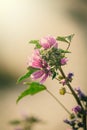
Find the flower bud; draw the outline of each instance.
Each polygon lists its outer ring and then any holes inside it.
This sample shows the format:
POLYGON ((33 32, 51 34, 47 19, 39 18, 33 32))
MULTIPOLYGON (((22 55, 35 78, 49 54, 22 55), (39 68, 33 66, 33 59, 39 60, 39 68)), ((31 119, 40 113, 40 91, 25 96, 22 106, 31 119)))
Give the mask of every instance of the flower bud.
POLYGON ((64 79, 63 78, 63 76, 59 75, 58 78, 60 80, 64 79))
POLYGON ((74 75, 74 74, 70 72, 69 74, 68 72, 68 78, 71 79, 74 75))
POLYGON ((70 82, 72 81, 72 77, 75 75, 72 73, 68 73, 67 78, 70 82))
POLYGON ((84 94, 80 89, 81 88, 75 88, 75 92, 76 90, 78 95, 80 99, 80 100, 85 101, 87 101, 87 95, 84 94))
POLYGON ((59 92, 62 96, 63 95, 66 93, 66 89, 64 87, 60 89, 59 92))
POLYGON ((70 115, 70 119, 74 119, 75 117, 74 113, 73 113, 70 115))
POLYGON ((81 108, 78 104, 77 106, 76 106, 73 108, 71 109, 76 113, 81 112, 82 109, 81 108))

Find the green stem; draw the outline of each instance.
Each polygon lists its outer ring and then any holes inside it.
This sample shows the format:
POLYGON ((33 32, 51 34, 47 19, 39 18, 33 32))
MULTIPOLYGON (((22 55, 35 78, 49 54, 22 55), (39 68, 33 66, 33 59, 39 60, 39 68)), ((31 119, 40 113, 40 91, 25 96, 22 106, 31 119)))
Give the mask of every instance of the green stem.
MULTIPOLYGON (((84 112, 84 109, 78 97, 72 87, 70 83, 68 81, 67 85, 70 90, 71 91, 73 96, 74 96, 75 99, 78 104, 78 106, 79 104, 84 112)), ((60 66, 59 71, 60 71, 62 75, 65 80, 67 79, 66 76, 61 67, 60 66)))
POLYGON ((70 43, 68 41, 68 46, 66 50, 68 50, 70 46, 70 43))
MULTIPOLYGON (((87 117, 86 110, 84 110, 84 106, 83 108, 82 104, 79 99, 77 95, 73 89, 70 83, 68 81, 67 85, 70 90, 71 91, 73 96, 74 96, 75 99, 79 106, 80 105, 81 106, 83 113, 82 121, 83 123, 83 130, 87 130, 87 117)), ((59 70, 61 73, 64 79, 67 80, 67 78, 61 67, 60 66, 59 70)))
POLYGON ((84 111, 83 116, 83 129, 86 130, 87 130, 86 127, 87 129, 87 125, 86 122, 87 124, 86 120, 87 122, 86 115, 86 111, 84 111))
POLYGON ((70 116, 71 114, 67 109, 56 97, 46 88, 46 91, 58 102, 58 105, 59 103, 64 110, 65 108, 66 113, 67 112, 70 116))
POLYGON ((86 100, 85 110, 83 114, 83 126, 84 130, 87 130, 87 102, 86 100))

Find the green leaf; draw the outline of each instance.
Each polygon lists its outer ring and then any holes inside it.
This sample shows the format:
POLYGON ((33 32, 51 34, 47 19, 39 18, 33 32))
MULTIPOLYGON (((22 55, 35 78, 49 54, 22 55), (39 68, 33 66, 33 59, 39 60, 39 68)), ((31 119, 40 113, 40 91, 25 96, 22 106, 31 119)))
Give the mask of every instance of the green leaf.
POLYGON ((19 100, 28 95, 33 95, 37 93, 46 89, 47 88, 43 85, 37 82, 32 82, 29 87, 28 89, 27 89, 23 92, 21 94, 18 98, 16 102, 17 102, 18 104, 19 100))
POLYGON ((74 37, 75 34, 71 34, 71 35, 64 37, 69 41, 67 42, 71 42, 73 37, 74 37))
POLYGON ((29 43, 34 44, 40 43, 39 42, 39 40, 32 40, 30 41, 29 42, 29 43))
POLYGON ((56 39, 56 40, 64 42, 67 42, 68 44, 68 42, 65 37, 58 36, 56 39))
POLYGON ((58 51, 61 53, 72 53, 70 51, 61 49, 59 47, 58 51))
POLYGON ((27 117, 26 120, 28 123, 36 123, 43 122, 41 120, 33 116, 29 117, 27 117))
POLYGON ((52 76, 52 80, 56 77, 57 73, 55 71, 52 76))
POLYGON ((41 46, 39 42, 39 40, 32 40, 28 43, 35 44, 35 50, 37 48, 41 48, 41 46))
POLYGON ((37 69, 30 67, 28 68, 28 72, 22 76, 18 78, 20 79, 17 80, 17 84, 18 83, 25 79, 30 77, 32 73, 36 71, 37 69))
POLYGON ((21 122, 18 120, 14 120, 9 122, 11 123, 9 124, 14 125, 19 125, 21 122))
POLYGON ((70 43, 71 42, 74 35, 75 34, 70 34, 72 35, 61 37, 63 36, 59 36, 56 38, 58 41, 67 42, 65 43, 70 43))

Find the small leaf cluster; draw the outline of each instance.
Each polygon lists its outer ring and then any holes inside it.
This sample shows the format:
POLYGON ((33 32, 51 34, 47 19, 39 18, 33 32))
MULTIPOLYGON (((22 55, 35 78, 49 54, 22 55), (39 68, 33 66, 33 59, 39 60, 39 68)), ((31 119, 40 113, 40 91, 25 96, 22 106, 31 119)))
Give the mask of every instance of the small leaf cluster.
POLYGON ((23 119, 18 119, 10 121, 9 123, 15 127, 15 129, 26 130, 32 130, 33 126, 38 123, 39 123, 43 122, 39 119, 33 116, 27 116, 23 119))
POLYGON ((53 67, 57 70, 61 65, 61 62, 60 62, 62 58, 66 57, 65 56, 65 53, 69 53, 69 51, 61 49, 56 48, 52 48, 52 49, 45 51, 41 53, 42 58, 52 67, 53 67))
POLYGON ((63 36, 59 36, 56 38, 58 41, 67 42, 65 43, 70 43, 71 42, 73 37, 74 37, 75 34, 72 34, 68 36, 65 36, 61 37, 63 36))
POLYGON ((41 48, 41 44, 40 46, 39 40, 32 40, 28 43, 35 44, 35 49, 40 49, 41 48))

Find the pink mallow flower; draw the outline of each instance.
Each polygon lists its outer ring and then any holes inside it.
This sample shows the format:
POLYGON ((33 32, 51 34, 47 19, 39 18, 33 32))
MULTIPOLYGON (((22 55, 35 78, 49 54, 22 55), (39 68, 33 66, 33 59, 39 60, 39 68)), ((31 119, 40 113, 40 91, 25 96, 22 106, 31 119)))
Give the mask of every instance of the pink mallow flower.
POLYGON ((35 80, 39 78, 42 78, 40 82, 41 83, 43 83, 47 78, 47 77, 51 75, 50 68, 50 67, 46 62, 46 61, 41 58, 39 50, 36 49, 34 52, 34 55, 33 53, 31 60, 30 58, 30 62, 29 60, 27 64, 28 64, 28 68, 30 65, 30 67, 38 69, 38 70, 34 72, 31 76, 32 79, 35 80))
POLYGON ((68 59, 65 57, 63 58, 62 58, 60 62, 62 66, 63 65, 67 64, 68 59))
POLYGON ((57 44, 56 38, 55 38, 51 36, 47 36, 43 38, 40 40, 40 42, 41 46, 45 49, 51 48, 52 46, 56 48, 58 47, 58 42, 57 44))

